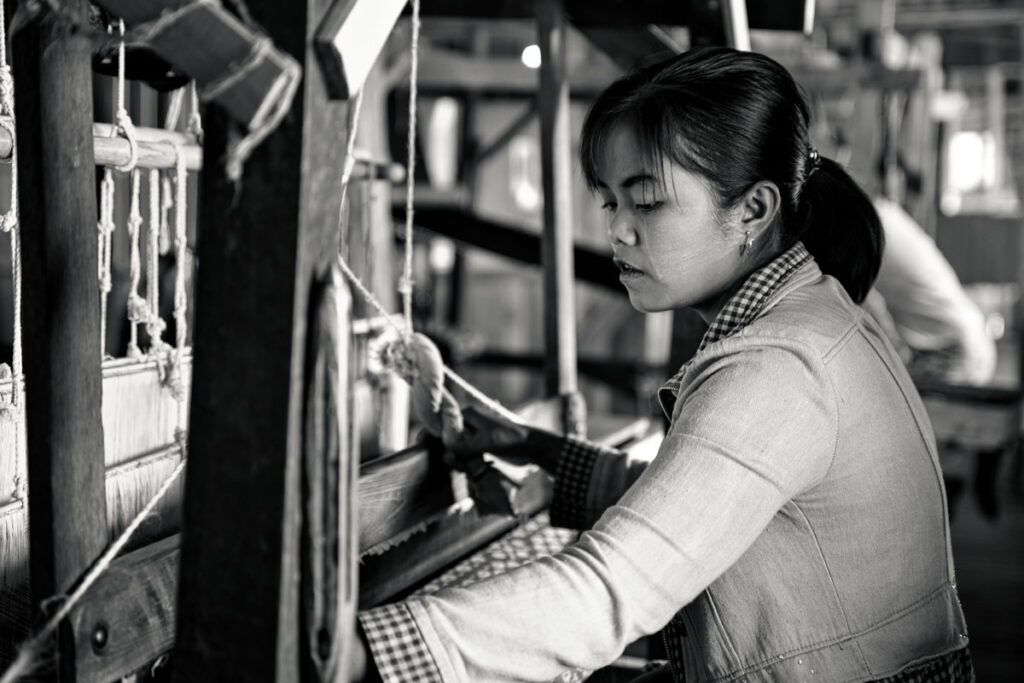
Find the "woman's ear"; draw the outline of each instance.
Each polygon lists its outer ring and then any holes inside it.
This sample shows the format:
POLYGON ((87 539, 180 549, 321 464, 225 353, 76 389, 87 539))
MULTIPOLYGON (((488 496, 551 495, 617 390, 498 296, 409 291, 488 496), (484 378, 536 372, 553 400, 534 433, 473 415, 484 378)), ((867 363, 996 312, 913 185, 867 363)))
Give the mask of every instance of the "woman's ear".
POLYGON ((764 180, 756 183, 748 189, 742 201, 741 222, 741 227, 744 232, 748 232, 753 236, 759 236, 772 225, 781 207, 781 196, 777 185, 770 181, 764 180))

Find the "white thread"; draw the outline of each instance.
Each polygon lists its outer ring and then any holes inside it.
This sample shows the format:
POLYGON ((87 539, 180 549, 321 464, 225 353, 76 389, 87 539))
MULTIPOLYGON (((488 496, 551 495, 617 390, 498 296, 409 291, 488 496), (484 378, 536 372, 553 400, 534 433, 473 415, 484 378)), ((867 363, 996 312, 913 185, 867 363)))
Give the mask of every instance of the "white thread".
POLYGON ((277 128, 290 109, 302 75, 302 69, 294 60, 288 59, 283 62, 283 71, 277 82, 268 92, 278 91, 278 83, 284 82, 280 88, 280 94, 271 113, 263 123, 236 142, 230 144, 226 155, 225 172, 228 178, 237 184, 240 180, 245 162, 256 147, 277 128))
POLYGON ((199 102, 196 83, 193 79, 189 84, 190 106, 190 114, 188 124, 188 131, 196 137, 197 141, 201 143, 203 133, 202 122, 199 110, 199 102))
POLYGON ((112 235, 115 229, 114 217, 113 213, 115 185, 111 168, 105 167, 100 187, 100 218, 98 223, 99 257, 98 271, 100 295, 101 299, 100 338, 101 360, 105 357, 106 343, 106 331, 107 299, 112 286, 111 265, 111 251, 112 235))
POLYGON ((354 150, 362 99, 361 89, 356 95, 352 103, 349 117, 350 123, 341 182, 339 213, 339 229, 341 240, 339 245, 346 245, 348 233, 348 213, 346 209, 347 190, 355 164, 354 150))
POLYGON ((110 566, 115 558, 164 496, 184 469, 186 462, 183 451, 182 459, 156 493, 113 543, 103 552, 86 573, 74 591, 64 599, 60 607, 34 636, 22 645, 15 660, 0 679, 0 683, 13 683, 31 672, 38 655, 48 646, 50 639, 61 623, 72 611, 88 590, 110 566))
POLYGON ((252 73, 273 50, 273 43, 267 36, 257 36, 251 45, 249 53, 239 62, 229 64, 222 75, 203 86, 201 95, 204 100, 214 99, 242 81, 252 73))
POLYGON ((418 59, 420 23, 420 0, 412 0, 409 96, 409 122, 407 140, 408 145, 406 199, 406 211, 404 243, 405 247, 403 272, 399 284, 399 290, 402 296, 405 321, 404 339, 408 343, 413 331, 412 317, 413 271, 413 244, 412 235, 413 223, 416 150, 418 59))
POLYGON ((169 223, 169 214, 172 207, 173 209, 173 188, 171 180, 168 175, 163 175, 161 182, 161 203, 160 207, 161 213, 159 233, 158 254, 163 255, 170 253, 172 246, 169 223))
POLYGON ((118 69, 116 89, 117 93, 117 106, 115 116, 115 125, 111 132, 119 133, 125 137, 129 144, 129 159, 124 165, 116 166, 117 170, 125 172, 133 172, 138 160, 138 144, 133 123, 125 106, 125 43, 124 39, 125 29, 123 20, 119 20, 120 41, 118 48, 118 69))
POLYGON ((138 327, 140 323, 146 323, 149 317, 149 313, 146 301, 138 292, 141 276, 139 237, 143 221, 140 206, 141 182, 140 171, 136 169, 131 172, 130 180, 131 188, 130 211, 127 226, 130 242, 130 282, 127 303, 127 316, 129 323, 130 338, 127 351, 127 357, 139 360, 145 357, 138 345, 138 327))
POLYGON ((159 304, 159 244, 163 215, 161 201, 161 172, 157 169, 150 169, 149 174, 149 212, 147 252, 147 304, 149 315, 146 324, 146 330, 149 337, 149 354, 154 355, 166 346, 161 337, 166 325, 160 315, 159 304))
POLYGON ((184 86, 174 91, 171 95, 167 110, 165 114, 163 126, 165 130, 176 130, 180 117, 185 91, 184 86))
POLYGON ((184 431, 184 380, 182 375, 184 367, 184 353, 188 327, 187 316, 187 296, 185 280, 187 265, 187 173, 184 151, 181 145, 175 143, 176 155, 176 177, 175 226, 176 270, 173 313, 176 331, 175 378, 172 389, 178 402, 178 428, 184 431))
MULTIPOLYGON (((482 392, 445 365, 443 370, 447 378, 464 390, 486 407, 508 420, 517 424, 523 424, 523 419, 519 416, 482 392)), ((396 324, 391 316, 376 298, 356 276, 344 258, 339 254, 337 258, 338 264, 346 276, 371 307, 375 309, 399 335, 404 335, 404 329, 396 324)))

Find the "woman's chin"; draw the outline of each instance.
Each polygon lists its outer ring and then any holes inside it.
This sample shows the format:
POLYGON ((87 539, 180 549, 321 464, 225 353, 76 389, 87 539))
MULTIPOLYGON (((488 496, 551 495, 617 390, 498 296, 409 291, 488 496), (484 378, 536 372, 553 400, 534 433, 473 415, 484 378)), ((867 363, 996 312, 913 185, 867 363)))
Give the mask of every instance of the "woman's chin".
POLYGON ((631 305, 637 310, 643 313, 656 313, 671 310, 673 306, 666 305, 662 302, 654 301, 632 290, 628 290, 628 294, 631 305))

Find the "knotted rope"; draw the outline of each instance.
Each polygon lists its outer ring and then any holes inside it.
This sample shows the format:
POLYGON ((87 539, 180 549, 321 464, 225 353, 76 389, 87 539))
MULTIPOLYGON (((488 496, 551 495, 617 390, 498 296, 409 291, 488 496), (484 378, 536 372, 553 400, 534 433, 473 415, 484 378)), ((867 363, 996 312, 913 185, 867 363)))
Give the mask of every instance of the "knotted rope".
MULTIPOLYGON (((450 441, 462 431, 463 419, 458 403, 445 386, 445 379, 450 380, 483 405, 507 420, 517 424, 524 423, 520 417, 472 385, 444 364, 440 352, 429 338, 413 330, 411 308, 412 290, 412 220, 414 205, 413 187, 415 164, 419 14, 420 0, 412 0, 409 125, 407 166, 406 219, 404 250, 404 267, 398 288, 403 298, 404 326, 399 328, 390 314, 355 274, 340 250, 337 259, 340 268, 364 300, 384 318, 398 334, 398 339, 387 343, 381 353, 382 363, 407 381, 413 388, 411 403, 413 412, 429 432, 450 441)), ((469 475, 470 492, 481 513, 497 512, 507 514, 516 514, 513 500, 516 484, 480 457, 462 459, 459 464, 469 475)), ((357 115, 351 123, 340 192, 342 203, 339 215, 339 231, 343 241, 347 231, 344 202, 354 160, 354 143, 359 121, 357 115)), ((360 99, 357 95, 352 107, 358 112, 360 99)))

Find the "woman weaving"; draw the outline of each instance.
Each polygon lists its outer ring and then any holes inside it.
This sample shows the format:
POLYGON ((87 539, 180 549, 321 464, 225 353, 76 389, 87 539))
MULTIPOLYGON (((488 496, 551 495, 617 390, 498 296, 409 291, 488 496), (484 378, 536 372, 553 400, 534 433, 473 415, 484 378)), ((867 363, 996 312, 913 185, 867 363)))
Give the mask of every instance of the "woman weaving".
POLYGON ((645 312, 694 307, 711 326, 697 353, 658 393, 672 424, 656 458, 648 464, 609 449, 472 414, 453 450, 525 455, 555 476, 552 524, 588 530, 567 550, 479 583, 370 610, 360 616, 374 662, 366 679, 469 681, 546 681, 571 668, 595 670, 613 661, 631 641, 662 629, 670 662, 649 680, 972 681, 965 625, 954 584, 944 493, 931 429, 923 406, 897 355, 860 306, 878 271, 884 240, 871 202, 836 163, 820 156, 808 145, 808 108, 791 76, 776 62, 755 54, 713 48, 691 52, 631 74, 614 83, 597 99, 584 124, 580 149, 583 174, 607 210, 609 239, 632 305, 645 312))

